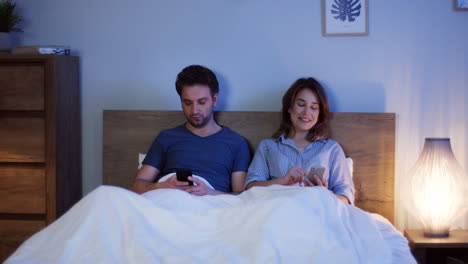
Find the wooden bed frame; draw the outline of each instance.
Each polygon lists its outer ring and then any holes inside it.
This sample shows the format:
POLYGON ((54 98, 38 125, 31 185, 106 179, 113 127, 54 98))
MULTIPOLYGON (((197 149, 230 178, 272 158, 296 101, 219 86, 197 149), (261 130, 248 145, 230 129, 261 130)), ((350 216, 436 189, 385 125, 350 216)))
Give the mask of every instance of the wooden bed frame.
MULTIPOLYGON (((382 215, 387 218, 390 222, 394 223, 394 173, 395 151, 395 113, 333 113, 333 117, 330 123, 331 133, 331 138, 339 142, 347 155, 354 160, 354 174, 353 179, 356 191, 355 200, 355 205, 364 210, 382 215)), ((103 147, 103 183, 128 188, 132 182, 137 170, 139 153, 146 153, 154 139, 161 130, 175 127, 186 122, 182 111, 161 111, 153 110, 147 111, 125 110, 104 110, 103 147)), ((262 139, 269 138, 279 125, 281 116, 279 112, 249 112, 221 111, 215 113, 215 118, 219 124, 227 126, 247 139, 253 154, 258 144, 262 139)))

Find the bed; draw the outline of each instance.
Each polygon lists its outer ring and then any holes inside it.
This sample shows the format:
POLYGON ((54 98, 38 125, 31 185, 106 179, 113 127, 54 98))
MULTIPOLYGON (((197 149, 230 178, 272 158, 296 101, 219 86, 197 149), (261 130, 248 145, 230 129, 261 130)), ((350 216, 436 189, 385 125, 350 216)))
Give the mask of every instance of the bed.
MULTIPOLYGON (((366 211, 380 214, 393 223, 394 219, 394 174, 395 152, 395 113, 334 113, 330 124, 331 132, 331 138, 339 142, 343 148, 347 156, 352 158, 354 166, 354 175, 353 179, 356 190, 355 205, 366 211)), ((106 110, 103 114, 103 183, 127 188, 131 185, 138 166, 138 159, 139 153, 146 153, 149 147, 159 131, 177 126, 185 122, 185 117, 181 111, 134 111, 106 110)), ((227 126, 241 135, 248 141, 252 153, 262 139, 270 138, 279 125, 280 119, 280 112, 219 111, 215 117, 218 123, 227 126)))
MULTIPOLYGON (((255 187, 238 195, 194 196, 178 190, 165 189, 153 191, 140 195, 126 190, 131 184, 139 163, 140 154, 145 153, 159 131, 176 126, 186 121, 181 111, 126 111, 108 110, 104 112, 103 146, 103 185, 89 194, 57 221, 28 240, 8 259, 6 263, 21 263, 33 260, 37 263, 286 263, 415 263, 405 238, 392 225, 394 218, 394 173, 395 115, 391 113, 334 113, 331 122, 331 137, 339 142, 354 164, 353 180, 356 188, 355 206, 345 205, 324 188, 309 188, 290 186, 255 187)), ((263 138, 269 138, 280 122, 280 112, 243 112, 221 111, 214 114, 219 124, 227 126, 247 139, 252 152, 263 138)))

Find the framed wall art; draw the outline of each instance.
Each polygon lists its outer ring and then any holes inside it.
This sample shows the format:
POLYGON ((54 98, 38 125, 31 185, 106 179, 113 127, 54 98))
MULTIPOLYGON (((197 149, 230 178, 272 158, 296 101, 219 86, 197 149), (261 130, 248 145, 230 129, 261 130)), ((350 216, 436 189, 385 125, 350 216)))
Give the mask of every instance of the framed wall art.
POLYGON ((455 10, 458 11, 468 11, 468 0, 453 0, 453 5, 455 10))
POLYGON ((322 0, 322 32, 324 36, 364 36, 368 35, 368 0, 322 0))

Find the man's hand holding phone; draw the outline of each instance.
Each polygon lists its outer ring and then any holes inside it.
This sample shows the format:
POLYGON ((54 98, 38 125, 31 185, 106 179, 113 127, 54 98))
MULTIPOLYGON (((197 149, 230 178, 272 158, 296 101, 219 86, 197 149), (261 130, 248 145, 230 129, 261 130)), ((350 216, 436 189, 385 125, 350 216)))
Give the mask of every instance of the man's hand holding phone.
POLYGON ((188 180, 196 183, 196 186, 191 186, 184 190, 191 194, 200 196, 207 195, 212 195, 217 193, 212 189, 207 186, 203 181, 195 177, 191 176, 188 179, 188 180))
POLYGON ((165 188, 176 189, 185 190, 189 187, 189 183, 185 181, 178 181, 176 175, 173 175, 165 181, 161 182, 154 183, 149 186, 148 190, 155 189, 165 188))
POLYGON ((176 175, 174 175, 167 179, 166 181, 154 183, 154 188, 151 189, 167 188, 185 190, 191 186, 189 185, 193 185, 193 182, 189 181, 188 179, 192 174, 191 170, 183 169, 177 169, 176 171, 176 175))
POLYGON ((189 176, 190 178, 192 175, 192 171, 189 169, 176 169, 176 173, 177 181, 183 182, 187 182, 189 184, 187 185, 193 186, 193 181, 189 180, 189 176))
POLYGON ((178 182, 182 182, 186 184, 184 190, 189 193, 195 195, 201 196, 209 194, 214 194, 212 189, 208 187, 205 183, 197 178, 192 176, 192 171, 188 169, 177 169, 176 172, 177 180, 178 182), (196 183, 196 185, 193 184, 196 183))

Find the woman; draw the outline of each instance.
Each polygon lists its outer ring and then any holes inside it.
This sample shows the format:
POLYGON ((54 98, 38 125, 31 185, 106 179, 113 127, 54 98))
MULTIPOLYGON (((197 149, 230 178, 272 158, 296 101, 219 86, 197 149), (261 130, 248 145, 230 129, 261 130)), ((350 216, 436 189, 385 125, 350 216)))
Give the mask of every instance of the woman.
POLYGON ((264 139, 259 145, 249 169, 245 184, 246 189, 256 186, 268 186, 274 184, 288 185, 297 184, 308 186, 319 186, 327 188, 333 192, 336 197, 345 203, 352 204, 354 200, 354 188, 351 175, 347 165, 343 150, 337 142, 328 138, 328 121, 330 117, 329 106, 324 88, 313 78, 300 78, 288 90, 282 98, 282 121, 279 128, 273 135, 274 139, 264 139), (313 167, 317 171, 324 170, 323 176, 318 175, 310 176, 315 179, 316 185, 308 178, 309 172, 313 167))

